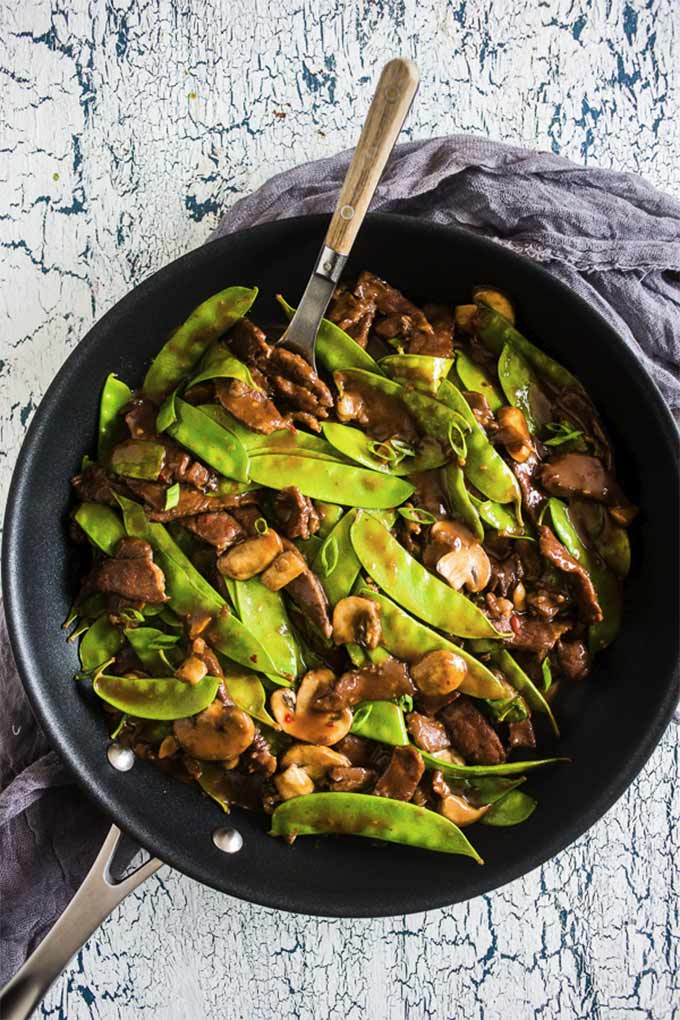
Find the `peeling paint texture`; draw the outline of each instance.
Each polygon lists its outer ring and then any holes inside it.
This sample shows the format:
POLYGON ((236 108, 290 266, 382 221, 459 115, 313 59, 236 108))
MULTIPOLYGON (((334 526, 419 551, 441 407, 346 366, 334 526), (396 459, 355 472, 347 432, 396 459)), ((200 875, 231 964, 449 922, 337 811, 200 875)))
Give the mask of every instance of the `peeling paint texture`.
MULTIPOLYGON (((406 135, 415 138, 465 131, 561 153, 576 161, 640 173, 661 188, 680 194, 677 73, 679 20, 676 0, 503 0, 71 0, 0 0, 0 285, 3 325, 0 341, 0 490, 3 496, 28 422, 52 376, 92 323, 142 278, 203 241, 224 209, 274 173, 354 144, 378 65, 400 52, 419 61, 423 82, 406 135)), ((280 914, 229 899, 165 868, 118 909, 88 943, 41 1006, 44 1017, 78 1020, 144 1017, 172 1020, 303 1018, 464 1018, 470 1020, 680 1017, 678 881, 679 840, 678 727, 672 727, 638 781, 599 824, 559 857, 520 881, 471 903, 422 915, 374 921, 327 921, 280 914)))

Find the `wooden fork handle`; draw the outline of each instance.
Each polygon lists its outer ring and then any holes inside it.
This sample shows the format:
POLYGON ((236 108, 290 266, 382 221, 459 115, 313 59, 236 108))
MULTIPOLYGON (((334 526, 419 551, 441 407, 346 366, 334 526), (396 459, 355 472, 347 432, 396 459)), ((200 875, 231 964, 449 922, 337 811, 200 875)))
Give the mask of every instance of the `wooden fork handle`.
POLYGON ((397 58, 387 63, 383 69, 362 131, 344 182, 325 240, 326 246, 343 255, 348 255, 363 221, 365 214, 408 113, 419 84, 419 75, 416 65, 407 59, 397 58))

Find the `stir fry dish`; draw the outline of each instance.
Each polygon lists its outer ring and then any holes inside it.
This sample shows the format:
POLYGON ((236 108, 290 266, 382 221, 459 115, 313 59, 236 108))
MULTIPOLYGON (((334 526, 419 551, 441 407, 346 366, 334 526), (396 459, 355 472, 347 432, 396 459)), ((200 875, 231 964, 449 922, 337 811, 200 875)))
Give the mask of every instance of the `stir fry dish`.
POLYGON ((417 305, 369 271, 338 287, 317 338, 318 371, 276 342, 293 310, 280 296, 281 323, 266 334, 248 316, 257 291, 234 285, 206 300, 170 336, 135 392, 112 373, 101 394, 96 460, 86 456, 72 483, 78 501, 71 515, 72 538, 86 547, 88 567, 68 623, 80 639, 81 691, 109 714, 112 740, 182 781, 196 784, 222 807, 260 810, 271 817, 271 833, 290 842, 304 834, 349 834, 482 859, 461 830, 472 824, 507 827, 527 820, 537 803, 523 788, 532 771, 560 761, 557 713, 561 694, 586 678, 594 656, 614 640, 621 621, 622 585, 630 566, 628 528, 636 513, 616 479, 611 447, 594 406, 577 378, 516 330, 514 305, 498 289, 480 285, 467 305, 417 305))

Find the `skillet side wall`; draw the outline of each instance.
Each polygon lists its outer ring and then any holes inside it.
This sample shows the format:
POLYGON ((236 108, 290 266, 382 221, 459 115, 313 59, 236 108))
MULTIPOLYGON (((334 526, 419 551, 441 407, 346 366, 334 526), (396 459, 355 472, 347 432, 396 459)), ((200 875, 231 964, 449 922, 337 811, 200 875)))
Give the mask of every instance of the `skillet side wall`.
POLYGON ((607 322, 538 265, 463 231, 385 215, 368 217, 355 249, 350 267, 373 269, 416 300, 463 301, 474 283, 494 283, 514 297, 522 330, 580 376, 603 414, 618 455, 619 471, 630 497, 642 506, 633 534, 634 569, 628 585, 623 631, 614 646, 601 656, 587 686, 576 690, 563 711, 561 752, 574 758, 574 763, 535 775, 526 787, 539 798, 539 807, 528 822, 516 829, 473 828, 469 834, 487 863, 482 869, 465 859, 352 840, 299 839, 294 849, 268 837, 263 819, 235 811, 233 820, 244 836, 244 851, 230 858, 213 848, 211 833, 224 819, 212 802, 140 761, 129 774, 115 773, 106 762, 106 718, 75 685, 76 650, 64 641, 61 626, 77 588, 78 569, 66 536, 70 476, 77 471, 81 456, 94 442, 100 388, 109 370, 134 384, 171 329, 208 295, 230 284, 259 285, 261 292, 252 317, 261 324, 281 319, 272 295, 279 290, 293 303, 301 292, 323 236, 327 217, 280 221, 224 238, 188 254, 145 281, 98 322, 66 362, 35 414, 14 475, 7 511, 3 574, 13 646, 31 702, 50 739, 100 806, 150 851, 200 881, 246 900, 296 912, 336 916, 377 916, 414 912, 468 899, 526 873, 572 842, 608 809, 637 774, 661 736, 677 700, 677 629, 678 497, 677 432, 657 390, 607 322))

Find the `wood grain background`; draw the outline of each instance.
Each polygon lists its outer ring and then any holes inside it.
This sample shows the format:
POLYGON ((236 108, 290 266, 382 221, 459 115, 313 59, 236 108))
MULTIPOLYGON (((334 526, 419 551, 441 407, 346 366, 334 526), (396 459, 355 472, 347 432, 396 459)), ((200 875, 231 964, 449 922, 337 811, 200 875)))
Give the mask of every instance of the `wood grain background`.
MULTIPOLYGON (((222 210, 276 172, 354 144, 378 67, 392 54, 416 59, 423 79, 406 137, 469 132, 558 152, 575 160, 640 173, 662 188, 680 194, 680 130, 678 124, 678 10, 675 0, 494 0, 176 0, 0 0, 0 290, 4 320, 0 338, 0 492, 4 494, 28 421, 56 370, 94 320, 143 277, 204 240, 222 210)), ((522 880, 466 905, 421 915, 374 921, 326 921, 276 913, 231 900, 166 869, 128 900, 96 933, 46 1000, 40 1015, 71 1020, 147 1017, 171 1020, 302 1018, 464 1018, 468 1020, 659 1017, 680 1016, 678 920, 678 728, 670 729, 643 774, 605 819, 559 857, 522 880)))

